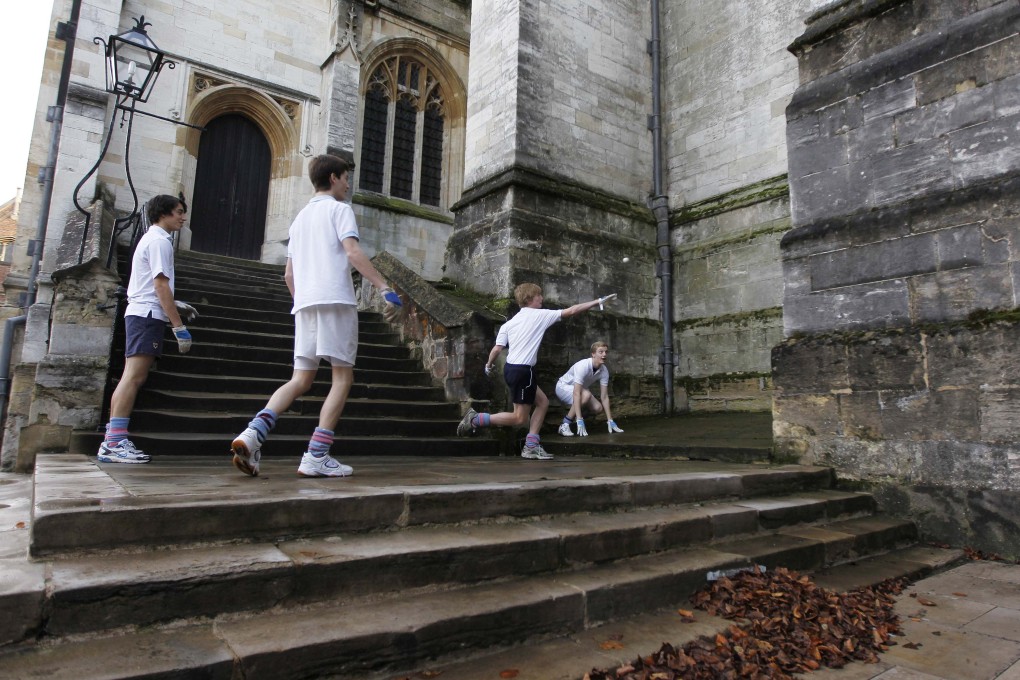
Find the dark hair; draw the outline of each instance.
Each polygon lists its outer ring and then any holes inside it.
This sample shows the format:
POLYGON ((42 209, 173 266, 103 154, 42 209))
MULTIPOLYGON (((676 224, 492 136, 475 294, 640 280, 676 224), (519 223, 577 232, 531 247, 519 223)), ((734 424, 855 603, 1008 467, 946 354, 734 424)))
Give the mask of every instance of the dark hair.
POLYGON ((353 171, 354 163, 330 154, 315 156, 309 163, 309 177, 314 187, 318 191, 330 190, 331 185, 331 176, 335 174, 339 178, 345 172, 353 171))
POLYGON ((175 210, 179 205, 183 207, 185 212, 187 212, 187 205, 183 197, 183 193, 178 197, 167 195, 158 195, 148 201, 147 216, 150 224, 156 224, 164 216, 172 215, 175 210))

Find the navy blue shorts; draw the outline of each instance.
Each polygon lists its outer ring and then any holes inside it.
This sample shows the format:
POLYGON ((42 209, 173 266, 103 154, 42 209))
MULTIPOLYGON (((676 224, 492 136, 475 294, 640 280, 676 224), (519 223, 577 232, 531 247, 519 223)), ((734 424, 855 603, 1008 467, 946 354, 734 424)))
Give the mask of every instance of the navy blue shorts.
POLYGON ((130 315, 125 316, 125 332, 126 340, 125 357, 130 357, 136 355, 148 355, 161 357, 166 327, 166 321, 152 318, 151 311, 149 316, 145 317, 130 315))
POLYGON ((534 378, 533 366, 526 365, 506 364, 504 368, 504 377, 512 396, 512 402, 516 404, 534 405, 538 386, 534 378))

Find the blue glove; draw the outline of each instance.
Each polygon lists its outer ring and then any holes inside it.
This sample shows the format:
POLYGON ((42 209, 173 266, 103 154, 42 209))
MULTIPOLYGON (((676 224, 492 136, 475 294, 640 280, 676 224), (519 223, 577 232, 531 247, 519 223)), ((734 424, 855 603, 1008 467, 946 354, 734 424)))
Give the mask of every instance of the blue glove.
POLYGON ((192 345, 193 340, 191 335, 186 326, 182 325, 181 326, 172 328, 173 333, 178 343, 179 348, 179 352, 183 354, 188 352, 192 345))
POLYGON ((385 303, 383 314, 387 322, 393 323, 398 321, 400 316, 400 308, 402 308, 402 302, 399 296, 389 287, 380 289, 385 303))
POLYGON ((609 420, 607 424, 608 426, 608 430, 610 434, 615 433, 623 433, 624 431, 618 427, 614 420, 609 420))
POLYGON ((584 420, 580 418, 576 419, 577 436, 588 436, 588 434, 584 420))

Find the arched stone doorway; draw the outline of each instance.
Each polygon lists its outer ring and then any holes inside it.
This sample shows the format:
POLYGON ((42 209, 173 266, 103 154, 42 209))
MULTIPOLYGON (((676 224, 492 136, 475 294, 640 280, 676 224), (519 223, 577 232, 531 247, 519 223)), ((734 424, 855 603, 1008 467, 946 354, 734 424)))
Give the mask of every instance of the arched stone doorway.
POLYGON ((269 143, 257 125, 245 116, 238 114, 226 114, 218 117, 206 124, 199 146, 191 215, 191 248, 197 251, 250 259, 259 259, 264 239, 267 203, 271 170, 271 153, 269 143))

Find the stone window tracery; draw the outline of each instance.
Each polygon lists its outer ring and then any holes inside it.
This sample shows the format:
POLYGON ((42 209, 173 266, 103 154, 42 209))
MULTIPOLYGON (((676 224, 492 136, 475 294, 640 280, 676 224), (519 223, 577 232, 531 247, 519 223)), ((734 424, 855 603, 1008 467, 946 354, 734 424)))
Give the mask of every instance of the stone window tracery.
POLYGON ((370 74, 365 92, 358 189, 380 193, 425 205, 440 206, 443 169, 443 147, 447 121, 442 85, 437 78, 422 61, 407 55, 396 55, 383 60, 370 74))

